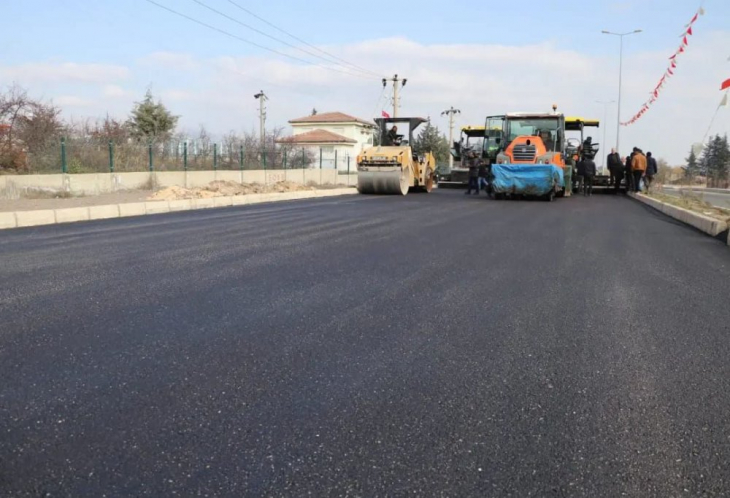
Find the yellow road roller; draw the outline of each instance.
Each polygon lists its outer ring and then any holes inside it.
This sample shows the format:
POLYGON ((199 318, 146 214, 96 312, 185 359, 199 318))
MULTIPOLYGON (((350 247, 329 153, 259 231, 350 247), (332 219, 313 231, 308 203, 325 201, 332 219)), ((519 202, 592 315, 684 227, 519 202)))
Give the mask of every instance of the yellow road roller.
POLYGON ((393 194, 406 195, 409 191, 420 192, 431 192, 434 184, 435 172, 435 160, 432 152, 415 153, 412 147, 414 130, 427 120, 420 118, 399 118, 379 118, 375 119, 379 129, 379 145, 368 148, 357 157, 358 179, 358 191, 363 194, 393 194))

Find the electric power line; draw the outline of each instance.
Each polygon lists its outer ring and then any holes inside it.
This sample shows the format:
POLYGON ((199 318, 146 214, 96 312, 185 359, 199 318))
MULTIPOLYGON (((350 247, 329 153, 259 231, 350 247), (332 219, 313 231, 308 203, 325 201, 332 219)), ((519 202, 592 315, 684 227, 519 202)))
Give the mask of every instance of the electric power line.
POLYGON ((387 87, 383 87, 374 108, 373 112, 370 114, 375 115, 381 103, 384 99, 385 92, 387 87))
MULTIPOLYGON (((331 64, 335 64, 349 70, 352 69, 336 61, 333 61, 322 56, 292 44, 286 41, 268 34, 235 18, 208 5, 200 0, 192 0, 197 4, 219 15, 244 27, 277 42, 278 42, 316 58, 320 59, 331 64)), ((366 72, 370 75, 377 77, 375 74, 365 70, 357 70, 361 72, 366 72)))
POLYGON ((317 47, 296 36, 277 26, 244 7, 232 0, 228 0, 228 2, 250 15, 282 33, 298 41, 319 52, 348 65, 377 77, 381 77, 377 73, 361 67, 346 60, 317 47))
POLYGON ((344 71, 334 68, 325 66, 293 56, 259 44, 243 38, 224 30, 211 25, 187 15, 177 11, 159 3, 154 0, 146 0, 147 2, 185 19, 213 30, 237 40, 276 54, 310 65, 352 76, 355 76, 369 79, 369 77, 363 75, 344 71))

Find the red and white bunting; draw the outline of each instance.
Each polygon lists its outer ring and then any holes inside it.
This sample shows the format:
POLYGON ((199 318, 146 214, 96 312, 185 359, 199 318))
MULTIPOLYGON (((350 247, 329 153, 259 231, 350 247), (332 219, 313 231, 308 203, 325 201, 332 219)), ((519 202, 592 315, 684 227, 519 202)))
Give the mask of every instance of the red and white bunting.
MULTIPOLYGON (((642 104, 639 111, 626 121, 621 123, 622 126, 627 126, 634 123, 643 116, 658 99, 661 91, 669 78, 675 75, 675 70, 677 67, 678 56, 684 53, 688 43, 688 37, 693 35, 693 26, 700 16, 705 14, 704 8, 700 7, 696 12, 689 23, 685 27, 685 32, 681 35, 682 42, 675 52, 669 58, 670 63, 665 72, 651 93, 650 99, 642 104)), ((730 79, 726 82, 723 82, 723 89, 730 88, 730 79), (728 87, 724 87, 725 83, 728 83, 728 87)))

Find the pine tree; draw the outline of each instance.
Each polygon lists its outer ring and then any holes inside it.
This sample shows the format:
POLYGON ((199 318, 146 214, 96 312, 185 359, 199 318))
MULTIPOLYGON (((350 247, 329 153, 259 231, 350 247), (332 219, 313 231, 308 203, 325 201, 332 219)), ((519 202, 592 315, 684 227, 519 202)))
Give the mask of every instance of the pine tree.
POLYGON ((148 142, 167 139, 171 135, 175 128, 179 117, 174 115, 159 101, 155 103, 151 91, 147 90, 144 100, 136 103, 127 122, 133 136, 139 140, 149 141, 148 142))
POLYGON ((418 154, 422 154, 428 152, 432 152, 435 158, 437 164, 447 161, 450 154, 448 140, 445 135, 440 132, 437 126, 433 126, 429 121, 414 140, 413 149, 418 154))
POLYGON ((689 157, 685 159, 687 165, 683 169, 685 178, 691 180, 700 173, 700 168, 695 154, 693 149, 691 149, 689 157))
POLYGON ((721 137, 719 134, 711 138, 704 150, 700 161, 701 169, 708 176, 708 186, 725 186, 728 180, 730 165, 730 145, 729 147, 727 136, 721 137))
POLYGON ((716 162, 717 183, 724 188, 726 187, 729 174, 730 164, 730 146, 728 143, 728 138, 726 134, 721 138, 718 134, 717 139, 716 162))

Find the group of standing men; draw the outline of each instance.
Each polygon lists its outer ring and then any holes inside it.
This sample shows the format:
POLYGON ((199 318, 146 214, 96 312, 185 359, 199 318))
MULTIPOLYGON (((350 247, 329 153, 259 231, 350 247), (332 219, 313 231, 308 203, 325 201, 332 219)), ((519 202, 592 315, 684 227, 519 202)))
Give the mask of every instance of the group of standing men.
POLYGON ((654 177, 658 171, 658 166, 656 160, 649 151, 646 156, 640 148, 634 147, 632 153, 623 159, 618 154, 613 148, 607 158, 607 163, 610 175, 610 184, 614 186, 614 191, 618 193, 622 180, 626 180, 626 191, 640 192, 642 179, 646 190, 649 189, 654 177))

